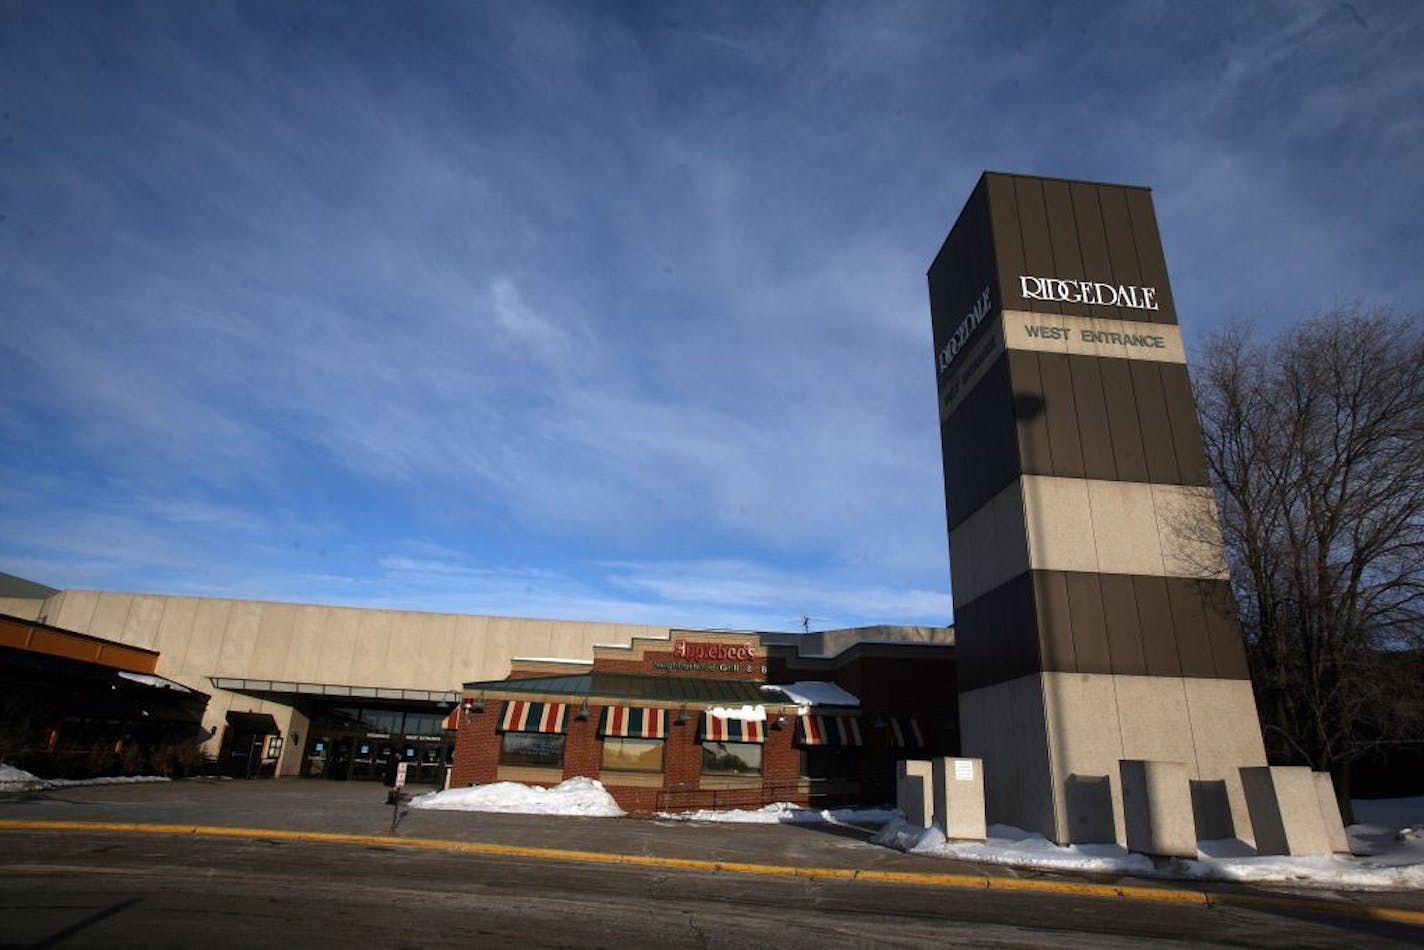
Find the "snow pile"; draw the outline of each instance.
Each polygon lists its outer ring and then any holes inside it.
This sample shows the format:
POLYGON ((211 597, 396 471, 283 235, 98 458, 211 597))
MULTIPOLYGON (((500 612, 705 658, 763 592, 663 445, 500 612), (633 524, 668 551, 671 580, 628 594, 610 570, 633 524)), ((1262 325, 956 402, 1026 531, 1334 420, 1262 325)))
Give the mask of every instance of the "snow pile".
POLYGON ((659 813, 658 818, 695 822, 793 824, 828 824, 879 828, 899 815, 897 811, 883 809, 839 809, 819 810, 809 809, 789 803, 783 802, 770 804, 755 810, 710 811, 706 810, 678 813, 659 813))
POLYGON ((118 776, 71 780, 65 779, 42 779, 28 772, 0 762, 0 791, 30 791, 68 787, 163 782, 172 781, 168 778, 159 776, 118 776))
POLYGON ((1424 798, 1356 803, 1356 815, 1371 821, 1348 828, 1353 854, 1320 856, 1257 856, 1251 844, 1234 838, 1199 842, 1197 858, 1159 861, 1112 844, 1058 846, 1041 835, 1005 825, 990 825, 986 842, 947 841, 939 828, 921 829, 896 814, 871 841, 903 852, 1042 870, 1126 874, 1153 878, 1303 885, 1386 890, 1424 889, 1424 838, 1417 829, 1424 825, 1424 798))
POLYGON ((469 788, 459 788, 419 795, 410 801, 412 808, 443 810, 602 817, 618 817, 625 814, 598 780, 576 776, 550 788, 530 786, 512 782, 501 782, 469 788))

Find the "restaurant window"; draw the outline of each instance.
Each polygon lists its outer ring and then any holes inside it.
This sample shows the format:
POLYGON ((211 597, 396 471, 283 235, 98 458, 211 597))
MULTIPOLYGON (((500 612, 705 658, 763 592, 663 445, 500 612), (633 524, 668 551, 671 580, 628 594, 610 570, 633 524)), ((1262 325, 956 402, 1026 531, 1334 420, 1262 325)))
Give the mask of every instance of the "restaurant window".
POLYGON ((608 737, 603 740, 602 761, 602 769, 607 770, 630 771, 659 773, 663 768, 663 758, 664 740, 652 739, 617 737, 608 737))
POLYGON ((702 743, 701 768, 703 773, 713 775, 760 776, 762 767, 762 745, 758 743, 736 742, 724 742, 707 740, 702 743))
POLYGON ((561 734, 530 732, 507 732, 503 734, 500 758, 500 765, 563 768, 565 736, 561 734))

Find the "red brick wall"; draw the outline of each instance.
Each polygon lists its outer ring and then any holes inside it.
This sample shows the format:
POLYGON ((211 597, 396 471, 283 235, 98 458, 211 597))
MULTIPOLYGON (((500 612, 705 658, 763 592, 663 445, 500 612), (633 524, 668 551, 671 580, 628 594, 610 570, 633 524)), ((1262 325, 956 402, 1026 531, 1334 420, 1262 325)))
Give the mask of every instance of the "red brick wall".
POLYGON ((499 717, 500 702, 487 702, 485 710, 481 712, 462 713, 457 734, 451 781, 451 788, 469 787, 474 782, 485 784, 496 781, 501 741, 495 730, 499 717))

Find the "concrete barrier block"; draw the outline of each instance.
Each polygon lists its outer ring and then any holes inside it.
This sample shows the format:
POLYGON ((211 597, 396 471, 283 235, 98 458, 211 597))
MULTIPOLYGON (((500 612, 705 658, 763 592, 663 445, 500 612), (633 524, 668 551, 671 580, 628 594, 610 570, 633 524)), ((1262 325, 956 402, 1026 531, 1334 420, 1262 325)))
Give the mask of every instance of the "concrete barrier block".
POLYGON ((987 837, 985 811, 983 768, 982 760, 973 758, 940 758, 933 760, 933 822, 944 831, 947 840, 983 840, 987 837))
POLYGON ((1301 766, 1269 767, 1241 767, 1240 772, 1257 851, 1261 855, 1326 855, 1332 853, 1322 818, 1314 775, 1308 767, 1301 766))
POLYGON ((930 760, 904 760, 896 763, 896 805, 905 815, 908 822, 927 829, 933 824, 932 767, 930 760))
POLYGON ((1316 770, 1313 774, 1323 826, 1331 850, 1337 853, 1350 853, 1351 849, 1343 823, 1330 772, 1316 770))
POLYGON ((1195 857, 1197 852, 1190 769, 1185 763, 1141 760, 1120 760, 1119 764, 1127 848, 1132 851, 1159 856, 1195 857))

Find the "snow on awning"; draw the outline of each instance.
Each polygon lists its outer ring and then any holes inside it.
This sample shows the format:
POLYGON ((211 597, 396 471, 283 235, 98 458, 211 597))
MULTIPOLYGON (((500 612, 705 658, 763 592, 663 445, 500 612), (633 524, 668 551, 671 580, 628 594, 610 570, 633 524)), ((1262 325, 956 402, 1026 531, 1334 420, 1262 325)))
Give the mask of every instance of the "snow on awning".
POLYGON ((514 700, 505 702, 498 725, 498 732, 523 732, 562 733, 566 732, 567 704, 559 703, 549 703, 514 700))
POLYGON ((124 670, 117 670, 117 675, 121 678, 152 687, 169 689, 190 694, 195 691, 179 683, 154 674, 137 673, 124 670))
POLYGON ((802 681, 786 684, 765 685, 762 689, 784 693, 791 702, 803 707, 826 706, 860 707, 860 700, 834 682, 823 681, 802 681))
POLYGON ((915 717, 901 716, 903 717, 891 717, 889 721, 891 742, 892 747, 901 748, 923 748, 925 744, 923 733, 918 722, 915 717))
POLYGON ((825 716, 805 714, 798 717, 796 742, 806 746, 857 747, 863 744, 858 722, 855 718, 847 716, 825 716))
POLYGON ((668 710, 662 708, 619 706, 608 706, 604 710, 599 731, 601 735, 608 737, 623 737, 657 739, 667 738, 668 710))
POLYGON ((703 714, 701 724, 700 739, 721 742, 741 742, 762 743, 766 742, 766 736, 764 720, 724 717, 719 717, 710 711, 703 714))

